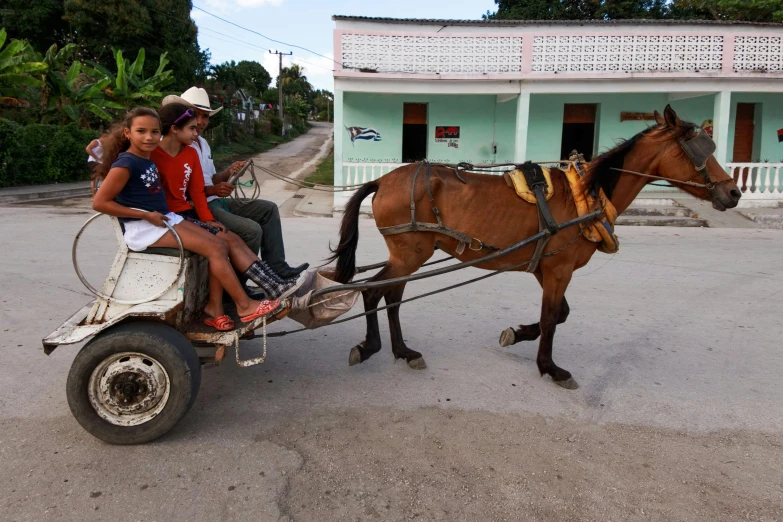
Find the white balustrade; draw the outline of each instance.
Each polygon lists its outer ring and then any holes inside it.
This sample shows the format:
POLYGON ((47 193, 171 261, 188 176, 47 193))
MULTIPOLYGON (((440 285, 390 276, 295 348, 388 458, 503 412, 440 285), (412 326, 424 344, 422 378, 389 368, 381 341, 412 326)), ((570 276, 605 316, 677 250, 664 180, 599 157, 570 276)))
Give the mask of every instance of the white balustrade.
POLYGON ((522 37, 506 36, 401 35, 371 34, 349 34, 341 35, 341 58, 343 68, 381 73, 478 74, 520 73, 522 61, 522 37))
POLYGON ((720 26, 689 27, 680 31, 668 26, 635 27, 631 33, 620 29, 610 30, 597 26, 593 31, 582 27, 576 33, 571 26, 550 29, 515 27, 490 28, 478 26, 465 29, 463 34, 443 33, 439 25, 423 32, 421 26, 411 27, 396 25, 393 32, 340 30, 335 35, 336 52, 340 59, 335 74, 363 74, 380 76, 435 75, 482 79, 564 76, 575 74, 591 77, 618 76, 628 74, 733 76, 759 73, 769 76, 783 75, 783 31, 772 27, 765 34, 753 29, 745 30, 720 26))
POLYGON ((727 171, 742 192, 742 198, 739 206, 749 206, 770 204, 775 205, 783 200, 783 163, 726 163, 727 171))
POLYGON ((535 36, 533 46, 532 73, 583 73, 602 74, 606 73, 691 72, 702 72, 718 71, 722 69, 723 46, 724 36, 712 35, 671 36, 667 35, 633 35, 613 36, 603 35, 573 36, 562 35, 558 36, 535 36))
POLYGON ((373 162, 359 163, 345 162, 343 165, 343 185, 360 185, 378 179, 382 176, 395 169, 406 164, 404 163, 371 163, 373 162))

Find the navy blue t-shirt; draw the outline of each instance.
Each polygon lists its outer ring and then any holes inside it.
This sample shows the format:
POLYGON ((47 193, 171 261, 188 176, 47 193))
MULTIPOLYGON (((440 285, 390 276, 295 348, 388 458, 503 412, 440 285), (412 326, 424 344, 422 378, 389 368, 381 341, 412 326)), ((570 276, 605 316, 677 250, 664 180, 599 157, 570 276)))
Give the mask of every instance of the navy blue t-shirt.
MULTIPOLYGON (((143 158, 129 152, 124 152, 119 154, 117 158, 112 164, 112 168, 117 167, 128 168, 130 176, 128 181, 120 192, 115 198, 115 202, 127 207, 150 211, 155 211, 165 215, 169 212, 164 193, 160 180, 160 175, 154 162, 147 158, 143 158)), ((134 221, 131 219, 121 218, 121 221, 134 221)))

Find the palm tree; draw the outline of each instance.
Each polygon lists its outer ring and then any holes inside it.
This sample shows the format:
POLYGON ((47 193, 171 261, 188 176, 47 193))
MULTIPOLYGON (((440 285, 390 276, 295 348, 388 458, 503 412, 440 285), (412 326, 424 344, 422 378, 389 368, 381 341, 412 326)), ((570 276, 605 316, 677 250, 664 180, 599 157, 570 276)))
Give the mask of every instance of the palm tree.
POLYGON ((29 107, 29 103, 24 98, 29 94, 19 86, 34 87, 39 87, 42 83, 34 74, 46 71, 47 65, 39 61, 35 61, 33 48, 26 41, 20 40, 13 40, 3 49, 7 38, 7 34, 4 28, 0 28, 0 105, 14 107, 29 107))
POLYGON ((173 70, 164 70, 169 62, 166 52, 160 56, 158 68, 154 74, 148 78, 143 78, 143 68, 145 60, 145 49, 141 48, 138 52, 137 56, 133 63, 123 57, 122 51, 113 49, 117 70, 116 75, 99 64, 92 62, 87 62, 95 68, 86 72, 97 80, 108 79, 109 81, 104 91, 109 99, 120 108, 128 108, 141 105, 158 108, 160 99, 167 94, 163 89, 174 81, 173 70))
POLYGON ((62 122, 75 121, 87 126, 89 113, 105 121, 113 120, 110 109, 122 109, 126 107, 108 99, 104 90, 110 85, 111 80, 95 70, 77 61, 72 62, 66 71, 65 66, 77 50, 75 44, 68 44, 58 51, 57 44, 50 46, 42 61, 49 67, 43 78, 43 86, 41 94, 41 106, 44 120, 58 119, 62 122))

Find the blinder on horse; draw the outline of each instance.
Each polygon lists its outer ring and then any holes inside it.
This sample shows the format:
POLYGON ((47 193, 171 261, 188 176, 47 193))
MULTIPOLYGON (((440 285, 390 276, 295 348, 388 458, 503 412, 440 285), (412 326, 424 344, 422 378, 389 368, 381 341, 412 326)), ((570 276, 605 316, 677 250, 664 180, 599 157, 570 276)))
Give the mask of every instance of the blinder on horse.
POLYGON ((678 139, 680 146, 693 163, 696 170, 701 172, 706 168, 706 164, 710 156, 712 156, 716 150, 716 146, 709 134, 699 127, 696 127, 696 136, 688 140, 678 139))

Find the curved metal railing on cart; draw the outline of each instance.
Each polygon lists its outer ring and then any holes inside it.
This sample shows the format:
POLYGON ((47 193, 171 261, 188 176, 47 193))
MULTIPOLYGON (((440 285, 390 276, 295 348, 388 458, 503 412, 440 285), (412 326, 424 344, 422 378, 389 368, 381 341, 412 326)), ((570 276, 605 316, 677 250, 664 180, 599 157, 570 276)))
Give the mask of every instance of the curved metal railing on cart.
MULTIPOLYGON (((94 295, 107 301, 123 305, 137 305, 153 301, 164 295, 178 280, 184 268, 184 248, 180 237, 172 225, 165 221, 164 224, 173 235, 177 243, 179 251, 178 265, 176 274, 172 281, 161 291, 150 297, 134 300, 126 300, 120 299, 107 295, 93 287, 86 278, 80 269, 77 258, 77 250, 80 239, 86 228, 104 213, 98 213, 88 218, 76 235, 72 247, 72 262, 78 278, 89 292, 94 295)), ((121 248, 125 248, 125 253, 129 252, 127 246, 121 242, 121 248)), ((141 209, 132 209, 144 212, 147 212, 141 209)))

